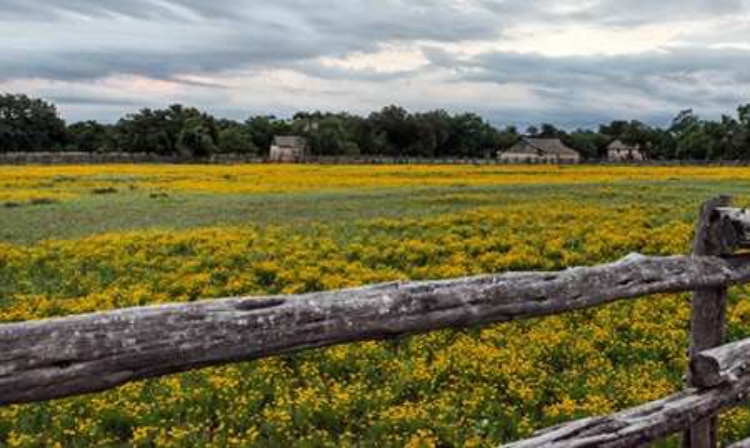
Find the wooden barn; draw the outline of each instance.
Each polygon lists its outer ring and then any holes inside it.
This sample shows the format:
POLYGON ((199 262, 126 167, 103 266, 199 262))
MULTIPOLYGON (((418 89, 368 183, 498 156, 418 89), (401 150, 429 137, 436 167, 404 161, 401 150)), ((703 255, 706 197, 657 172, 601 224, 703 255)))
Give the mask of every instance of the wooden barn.
POLYGON ((607 158, 611 161, 640 161, 645 160, 645 155, 639 146, 626 144, 619 139, 611 142, 607 149, 607 158))
POLYGON ((582 160, 579 153, 573 149, 565 145, 560 139, 552 138, 523 138, 521 141, 506 151, 498 151, 498 159, 513 163, 578 163, 582 160))
POLYGON ((273 141, 272 145, 270 149, 269 159, 271 162, 288 163, 300 162, 304 160, 307 154, 307 142, 304 137, 292 136, 276 136, 273 141))

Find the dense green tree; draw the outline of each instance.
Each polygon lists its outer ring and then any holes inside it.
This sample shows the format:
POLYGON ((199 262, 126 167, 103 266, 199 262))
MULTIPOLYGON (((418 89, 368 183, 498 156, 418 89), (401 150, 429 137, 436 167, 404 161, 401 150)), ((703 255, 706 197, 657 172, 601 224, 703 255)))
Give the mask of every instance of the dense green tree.
POLYGON ((416 134, 414 124, 410 119, 409 114, 404 108, 395 105, 391 105, 371 114, 368 120, 372 123, 373 129, 373 133, 384 145, 382 149, 384 155, 393 156, 402 156, 407 148, 412 147, 416 142, 416 134))
POLYGON ((637 120, 634 120, 627 123, 622 133, 618 136, 624 143, 638 147, 645 151, 649 147, 652 139, 652 134, 653 130, 645 124, 637 120))
POLYGON ((613 120, 610 124, 604 125, 599 125, 599 133, 605 135, 609 136, 612 140, 616 139, 620 139, 625 133, 628 126, 628 122, 623 120, 613 120))
POLYGON ((66 143, 66 128, 65 123, 59 116, 55 106, 40 99, 34 99, 22 94, 0 94, 0 151, 55 151, 62 150, 66 143))
POLYGON ((125 152, 147 152, 162 155, 173 155, 176 151, 176 141, 178 136, 170 136, 164 122, 162 114, 145 107, 136 113, 127 115, 119 120, 115 128, 117 145, 118 149, 125 152))
POLYGON ((674 159, 676 152, 676 142, 674 137, 668 129, 660 129, 658 128, 653 130, 651 137, 650 147, 647 149, 649 158, 657 160, 661 160, 674 159))
POLYGON ((205 151, 212 151, 215 146, 218 136, 214 118, 194 108, 175 104, 165 109, 155 110, 145 108, 136 113, 128 115, 119 121, 115 127, 117 144, 118 149, 125 152, 149 152, 162 155, 193 154, 199 154, 206 155, 205 151))
POLYGON ((707 144, 704 150, 706 159, 712 160, 741 158, 742 155, 736 151, 734 136, 737 129, 737 122, 732 118, 724 115, 720 121, 706 121, 702 122, 702 131, 707 137, 707 144))
POLYGON ((233 124, 220 126, 218 134, 217 150, 222 153, 257 155, 259 154, 259 150, 253 143, 252 137, 247 129, 244 125, 237 123, 231 123, 233 124))
POLYGON ((542 123, 541 128, 536 136, 540 138, 563 138, 566 136, 566 132, 558 128, 551 124, 547 123, 542 123))
POLYGON ((735 123, 735 128, 732 137, 733 149, 734 155, 737 159, 746 160, 750 160, 750 104, 739 106, 738 111, 738 119, 735 123))
POLYGON ((582 129, 578 129, 563 137, 564 143, 570 147, 576 150, 581 154, 583 158, 588 160, 602 158, 606 152, 606 147, 609 142, 608 136, 594 131, 582 129))
POLYGON ((187 118, 185 118, 177 141, 177 148, 181 155, 188 155, 194 157, 206 157, 216 151, 216 143, 218 139, 218 133, 213 118, 205 114, 191 112, 187 118))
POLYGON ((451 155, 449 146, 452 128, 452 117, 444 110, 435 110, 430 112, 415 114, 411 119, 415 134, 415 139, 408 151, 409 155, 431 158, 432 157, 443 157, 451 155))
POLYGON ((736 121, 729 117, 723 117, 721 121, 715 122, 702 120, 690 110, 684 110, 675 117, 670 128, 670 133, 673 137, 675 142, 674 156, 681 159, 703 160, 708 159, 720 159, 741 157, 742 151, 738 149, 736 136, 738 126, 736 121))
POLYGON ((349 131, 346 117, 331 115, 320 121, 316 130, 316 144, 318 149, 317 153, 341 156, 356 156, 360 154, 360 148, 349 131))
POLYGON ((68 148, 75 151, 92 152, 109 152, 116 150, 116 144, 113 134, 114 132, 111 126, 101 124, 95 121, 90 120, 72 124, 67 128, 68 142, 68 148))
POLYGON ((306 137, 312 154, 322 156, 355 156, 361 153, 358 141, 358 129, 361 118, 355 117, 345 113, 329 113, 315 112, 313 113, 299 113, 295 115, 291 125, 292 134, 306 137))
POLYGON ((452 117, 451 136, 448 144, 452 149, 453 155, 463 157, 482 158, 497 147, 498 140, 497 131, 476 114, 470 113, 466 113, 452 117))

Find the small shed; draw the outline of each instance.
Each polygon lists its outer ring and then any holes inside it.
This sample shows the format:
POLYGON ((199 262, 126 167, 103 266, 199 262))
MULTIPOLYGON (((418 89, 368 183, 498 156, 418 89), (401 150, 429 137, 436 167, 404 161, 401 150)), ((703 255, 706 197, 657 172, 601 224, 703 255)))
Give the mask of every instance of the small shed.
POLYGON ((506 151, 499 151, 497 155, 500 160, 513 163, 579 163, 581 159, 580 153, 564 144, 560 139, 554 138, 525 138, 518 143, 506 151))
POLYGON ((276 136, 273 141, 270 149, 269 160, 273 162, 287 163, 300 162, 304 160, 307 154, 307 142, 305 138, 297 136, 276 136))
POLYGON ((627 144, 618 139, 609 144, 607 151, 607 158, 611 161, 640 161, 645 160, 645 155, 639 146, 627 144))

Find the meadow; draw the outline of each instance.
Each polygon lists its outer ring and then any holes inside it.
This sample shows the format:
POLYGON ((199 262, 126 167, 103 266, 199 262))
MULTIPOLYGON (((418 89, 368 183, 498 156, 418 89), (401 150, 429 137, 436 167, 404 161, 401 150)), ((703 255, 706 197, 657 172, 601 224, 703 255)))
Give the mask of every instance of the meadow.
MULTIPOLYGON (((612 261, 632 252, 651 254, 688 253, 699 202, 722 192, 734 195, 739 206, 750 205, 750 170, 741 168, 540 166, 120 166, 0 167, 0 321, 10 322, 132 306, 219 297, 319 291, 401 279, 438 279, 512 270, 553 270, 612 261)), ((659 398, 681 388, 686 364, 689 295, 683 294, 639 300, 566 315, 459 331, 442 331, 393 341, 352 344, 271 359, 214 368, 131 384, 106 393, 39 404, 0 408, 0 444, 12 447, 134 446, 138 447, 251 446, 489 447, 530 435, 535 430, 583 416, 607 413, 659 398)), ((729 335, 732 340, 750 336, 750 302, 745 288, 730 292, 729 335)), ((750 436, 750 409, 742 407, 722 419, 721 437, 724 442, 750 436)))

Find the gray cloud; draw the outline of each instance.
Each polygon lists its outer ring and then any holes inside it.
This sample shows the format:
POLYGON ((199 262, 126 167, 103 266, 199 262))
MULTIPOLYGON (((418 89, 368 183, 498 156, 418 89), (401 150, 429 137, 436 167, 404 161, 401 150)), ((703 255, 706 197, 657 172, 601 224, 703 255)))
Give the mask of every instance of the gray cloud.
MULTIPOLYGON (((459 60, 444 51, 432 49, 426 53, 434 64, 457 69, 459 80, 503 84, 520 83, 530 85, 540 98, 544 98, 557 105, 556 112, 574 109, 582 118, 587 114, 599 115, 608 108, 613 112, 619 107, 634 116, 650 114, 639 109, 639 104, 655 103, 672 112, 682 108, 695 107, 714 114, 729 110, 741 102, 750 100, 750 75, 746 69, 750 64, 750 51, 738 49, 676 48, 644 53, 610 56, 605 55, 546 57, 541 55, 504 52, 485 53, 469 60, 459 60)), ((652 117, 664 114, 651 112, 652 117)))
MULTIPOLYGON (((693 106, 714 113, 728 110, 750 97, 750 52, 741 48, 716 48, 714 44, 730 45, 744 42, 750 29, 750 0, 684 0, 677 2, 590 0, 301 0, 209 2, 197 0, 0 0, 0 85, 31 80, 62 81, 62 85, 37 89, 85 115, 94 112, 98 103, 112 115, 118 106, 149 105, 173 99, 210 106, 242 93, 227 80, 237 76, 251 78, 282 69, 316 81, 309 94, 325 105, 325 97, 340 108, 346 108, 346 97, 367 90, 350 102, 373 103, 378 99, 398 101, 414 83, 437 82, 449 89, 469 84, 484 92, 491 86, 524 85, 540 102, 516 100, 512 105, 487 105, 475 99, 451 106, 477 110, 497 120, 515 116, 520 123, 540 119, 572 125, 622 113, 657 121, 683 107, 693 106), (508 42, 507 29, 523 30, 525 26, 576 27, 581 25, 620 30, 642 25, 659 26, 682 21, 701 21, 700 31, 686 31, 675 43, 635 54, 552 57, 539 54, 488 51, 468 58, 456 52, 455 45, 471 48, 474 44, 508 42), (428 64, 384 71, 321 64, 318 58, 373 52, 393 43, 425 53, 428 64), (122 96, 102 87, 100 101, 91 82, 119 75, 134 75, 181 84, 186 90, 156 99, 134 91, 122 96), (76 90, 85 85, 85 95, 76 90)), ((303 104, 283 103, 275 97, 297 91, 302 98, 306 86, 278 84, 258 92, 246 105, 248 111, 269 103, 281 111, 307 107, 303 104)), ((441 100, 437 97, 420 99, 419 105, 441 107, 441 100)), ((236 103, 225 110, 240 110, 236 103)))
POLYGON ((55 79, 90 79, 120 73, 137 74, 164 79, 176 74, 218 72, 245 67, 270 67, 331 55, 343 55, 356 51, 370 51, 387 42, 416 40, 451 41, 492 37, 497 35, 497 26, 486 13, 460 10, 449 0, 428 1, 340 2, 333 0, 289 0, 269 6, 247 1, 213 3, 191 0, 170 1, 158 0, 115 1, 79 0, 52 3, 33 0, 0 0, 0 15, 6 22, 0 33, 0 40, 10 42, 11 48, 0 53, 0 79, 40 76, 55 79), (144 32, 151 41, 144 39, 144 32))
POLYGON ((136 100, 124 98, 110 98, 102 96, 66 95, 58 95, 53 94, 45 96, 47 99, 58 103, 81 106, 118 106, 137 107, 141 104, 136 100))
POLYGON ((691 20, 732 16, 746 12, 747 6, 747 0, 687 0, 673 1, 631 0, 627 1, 605 0, 579 15, 587 20, 600 20, 604 23, 626 25, 649 23, 662 23, 668 21, 691 20))
POLYGON ((191 11, 208 18, 238 18, 237 14, 243 11, 231 5, 184 1, 176 1, 172 2, 156 0, 110 0, 103 2, 92 0, 53 0, 49 1, 37 0, 0 0, 0 9, 3 13, 1 20, 31 20, 38 21, 61 20, 69 19, 74 16, 93 18, 102 18, 123 17, 149 19, 184 19, 191 11))
POLYGON ((483 7, 503 17, 511 17, 517 20, 561 23, 566 22, 620 26, 632 26, 636 25, 733 16, 747 12, 748 0, 684 0, 678 1, 628 0, 530 0, 517 2, 504 0, 480 0, 483 7))
MULTIPOLYGON (((530 80, 547 83, 560 79, 566 79, 572 81, 584 81, 592 79, 601 79, 615 84, 638 82, 649 76, 683 75, 712 70, 721 71, 741 82, 750 81, 750 77, 745 69, 750 61, 750 51, 738 49, 713 49, 685 47, 678 47, 659 51, 621 55, 606 55, 547 57, 536 54, 525 54, 504 52, 486 53, 463 64, 466 68, 481 68, 483 73, 480 77, 502 82, 530 80)), ((446 56, 444 52, 437 54, 436 60, 446 65, 446 56)), ((462 64, 454 59, 451 64, 462 64)))

